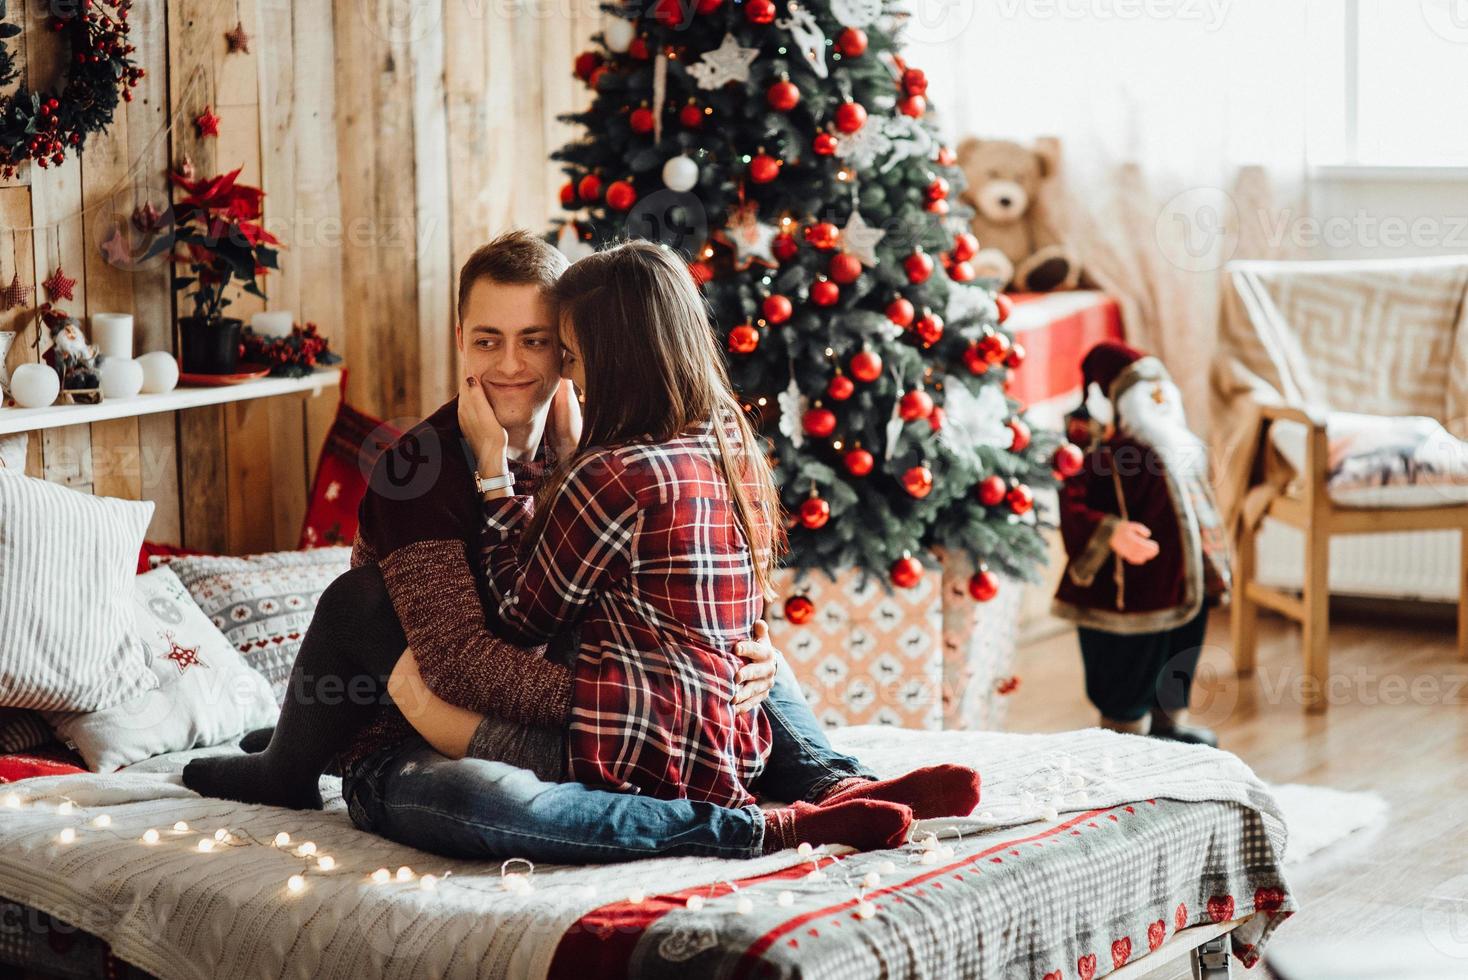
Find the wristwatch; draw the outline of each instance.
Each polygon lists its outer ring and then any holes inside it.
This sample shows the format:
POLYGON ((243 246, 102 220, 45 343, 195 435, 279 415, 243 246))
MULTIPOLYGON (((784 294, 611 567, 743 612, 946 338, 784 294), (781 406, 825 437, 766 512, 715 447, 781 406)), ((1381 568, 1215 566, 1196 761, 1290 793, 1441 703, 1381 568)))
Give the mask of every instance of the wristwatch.
POLYGON ((515 483, 514 474, 508 471, 502 475, 489 477, 483 477, 476 471, 474 475, 477 489, 482 494, 495 491, 512 489, 515 483))

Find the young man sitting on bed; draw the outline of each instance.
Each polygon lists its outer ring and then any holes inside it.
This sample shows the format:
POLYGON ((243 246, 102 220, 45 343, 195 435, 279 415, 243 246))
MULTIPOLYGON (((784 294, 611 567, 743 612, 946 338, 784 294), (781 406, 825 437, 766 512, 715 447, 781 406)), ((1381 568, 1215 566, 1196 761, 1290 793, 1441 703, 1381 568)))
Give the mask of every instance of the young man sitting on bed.
MULTIPOLYGON (((804 842, 892 846, 897 840, 869 841, 837 818, 837 804, 866 799, 903 804, 918 818, 970 813, 978 799, 978 774, 959 766, 938 766, 881 783, 856 760, 834 751, 760 627, 753 642, 742 645, 741 707, 768 711, 773 733, 773 752, 757 787, 766 797, 799 802, 776 820, 753 806, 733 809, 685 800, 661 800, 558 781, 561 760, 543 758, 544 728, 563 728, 569 711, 571 674, 565 660, 574 642, 524 650, 496 638, 486 629, 479 572, 480 504, 472 454, 462 436, 455 399, 406 434, 378 459, 361 510, 352 568, 324 592, 297 662, 279 724, 260 755, 197 760, 184 770, 184 783, 204 795, 303 808, 321 807, 318 776, 339 755, 348 810, 356 826, 425 850, 471 858, 513 855, 558 862, 601 862, 680 853, 744 858, 804 842), (452 759, 431 749, 387 695, 389 677, 406 647, 424 685, 443 700, 486 716, 462 758, 452 759)), ((510 434, 517 491, 540 480, 555 449, 574 446, 579 435, 572 399, 552 401, 561 381, 556 321, 544 294, 567 264, 548 244, 522 232, 503 236, 474 253, 460 272, 457 341, 463 372, 479 379, 510 434)))

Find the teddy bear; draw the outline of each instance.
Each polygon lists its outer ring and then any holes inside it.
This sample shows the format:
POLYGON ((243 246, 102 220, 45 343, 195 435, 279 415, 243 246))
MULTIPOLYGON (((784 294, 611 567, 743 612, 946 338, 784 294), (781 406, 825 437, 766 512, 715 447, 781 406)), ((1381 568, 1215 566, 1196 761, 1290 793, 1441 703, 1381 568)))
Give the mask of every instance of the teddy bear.
POLYGON ((970 225, 982 248, 971 263, 979 277, 997 279, 999 288, 1027 292, 1043 292, 1077 288, 1082 270, 1077 257, 1044 220, 1036 203, 1043 184, 1057 172, 1058 141, 1041 139, 1033 149, 1012 141, 969 137, 958 148, 958 164, 968 182, 961 199, 974 210, 970 225))

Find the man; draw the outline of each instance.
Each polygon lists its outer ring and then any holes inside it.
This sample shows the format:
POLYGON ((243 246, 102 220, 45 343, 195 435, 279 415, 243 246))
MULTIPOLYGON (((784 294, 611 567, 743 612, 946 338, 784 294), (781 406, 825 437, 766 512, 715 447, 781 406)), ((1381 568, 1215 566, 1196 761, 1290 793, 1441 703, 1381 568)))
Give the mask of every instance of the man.
MULTIPOLYGON (((747 856, 796 844, 794 821, 770 825, 757 807, 734 809, 605 791, 536 776, 549 761, 516 754, 535 743, 534 727, 564 728, 569 711, 571 672, 565 657, 506 644, 486 629, 478 564, 481 516, 472 456, 458 426, 457 399, 444 405, 388 449, 376 465, 361 507, 352 570, 325 591, 292 674, 291 692, 268 748, 258 756, 200 760, 185 769, 184 783, 206 795, 292 806, 320 807, 317 778, 331 757, 340 753, 344 796, 356 826, 428 850, 467 858, 532 854, 537 860, 590 863, 665 854, 747 856), (405 647, 425 687, 447 702, 488 717, 482 735, 515 762, 446 757, 433 750, 382 693, 405 647), (348 694, 328 707, 328 682, 348 694)), ((575 446, 572 406, 565 394, 551 409, 560 381, 560 347, 555 319, 544 295, 567 265, 558 251, 522 231, 498 237, 469 258, 460 274, 456 339, 463 376, 475 378, 509 432, 517 492, 531 492, 546 470, 547 417, 556 415, 549 436, 562 454, 575 446)), ((776 656, 766 641, 742 645, 741 702, 750 708, 766 695, 776 746, 759 787, 773 798, 831 803, 880 798, 926 814, 968 812, 977 801, 977 776, 957 767, 939 767, 881 783, 854 759, 832 751, 785 667, 775 682, 776 656)), ((842 839, 829 814, 801 811, 801 840, 842 839)))

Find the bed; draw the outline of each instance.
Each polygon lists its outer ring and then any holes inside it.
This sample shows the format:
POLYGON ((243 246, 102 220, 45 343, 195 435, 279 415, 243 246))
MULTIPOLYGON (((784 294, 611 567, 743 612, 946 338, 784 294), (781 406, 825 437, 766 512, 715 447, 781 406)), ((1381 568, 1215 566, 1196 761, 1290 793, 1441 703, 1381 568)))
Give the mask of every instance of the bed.
POLYGON ((979 977, 1086 978, 1135 975, 1197 946, 1201 963, 1256 962, 1273 931, 1296 908, 1280 869, 1285 830, 1268 792, 1242 763, 1228 753, 1091 730, 1053 736, 852 728, 833 736, 884 774, 941 759, 977 764, 984 776, 984 800, 972 818, 923 822, 903 849, 865 854, 793 851, 748 861, 677 858, 598 867, 531 867, 524 861, 481 863, 448 861, 357 832, 334 791, 324 813, 305 813, 201 799, 179 786, 176 774, 189 754, 162 757, 112 775, 57 776, 0 787, 0 900, 0 922, 25 921, 19 940, 0 924, 0 958, 34 955, 58 922, 70 928, 76 959, 175 980, 233 977, 526 977, 580 980, 599 976, 772 978, 979 977))

